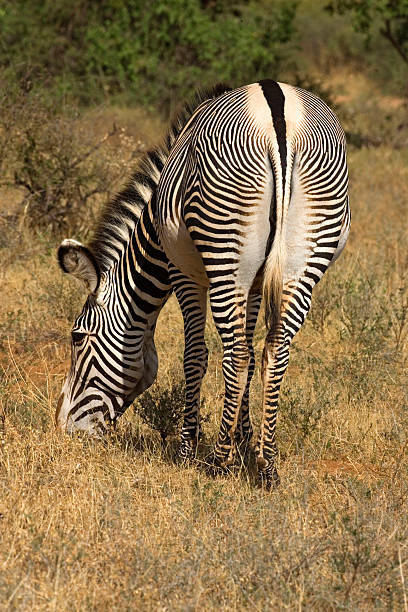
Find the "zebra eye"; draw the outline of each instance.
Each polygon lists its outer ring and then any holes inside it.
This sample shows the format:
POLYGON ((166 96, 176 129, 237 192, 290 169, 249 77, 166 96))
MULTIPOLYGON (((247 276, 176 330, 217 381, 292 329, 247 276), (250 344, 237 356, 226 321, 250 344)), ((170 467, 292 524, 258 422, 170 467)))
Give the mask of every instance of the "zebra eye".
POLYGON ((87 334, 83 332, 76 331, 72 331, 71 334, 73 343, 76 345, 81 343, 84 339, 87 334))

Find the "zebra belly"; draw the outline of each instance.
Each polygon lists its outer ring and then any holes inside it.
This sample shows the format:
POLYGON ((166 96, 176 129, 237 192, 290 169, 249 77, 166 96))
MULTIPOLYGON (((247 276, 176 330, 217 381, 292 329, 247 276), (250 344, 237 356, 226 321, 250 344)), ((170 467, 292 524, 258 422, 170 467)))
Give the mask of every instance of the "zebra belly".
POLYGON ((161 227, 160 237, 161 243, 167 257, 172 264, 185 275, 201 286, 209 287, 209 282, 201 256, 195 246, 186 226, 182 220, 178 219, 176 223, 167 223, 161 227))

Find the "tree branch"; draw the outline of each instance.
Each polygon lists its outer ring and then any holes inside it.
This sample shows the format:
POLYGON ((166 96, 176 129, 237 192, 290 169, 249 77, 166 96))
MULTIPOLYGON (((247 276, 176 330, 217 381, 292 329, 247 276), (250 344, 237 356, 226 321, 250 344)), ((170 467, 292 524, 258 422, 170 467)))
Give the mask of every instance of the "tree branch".
POLYGON ((104 135, 100 140, 87 151, 82 155, 73 160, 71 164, 69 164, 69 169, 71 170, 80 164, 92 155, 96 151, 101 148, 102 145, 109 139, 118 133, 118 129, 116 125, 117 124, 113 124, 112 130, 104 135))
POLYGON ((391 30, 391 24, 389 18, 385 22, 385 28, 380 28, 380 32, 392 45, 398 53, 404 62, 408 64, 408 55, 404 51, 394 36, 391 30))

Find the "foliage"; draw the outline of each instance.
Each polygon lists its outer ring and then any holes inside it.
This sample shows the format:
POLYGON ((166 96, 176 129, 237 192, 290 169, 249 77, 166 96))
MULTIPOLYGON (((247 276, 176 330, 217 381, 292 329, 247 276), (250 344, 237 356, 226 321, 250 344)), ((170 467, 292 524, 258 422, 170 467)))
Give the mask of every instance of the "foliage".
POLYGON ((148 2, 144 0, 106 0, 100 3, 77 0, 73 2, 44 0, 34 3, 28 0, 6 1, 0 13, 0 30, 3 34, 0 49, 0 66, 21 78, 29 65, 31 70, 30 85, 34 86, 38 74, 45 74, 60 93, 66 95, 72 92, 85 102, 112 94, 131 92, 135 102, 147 104, 156 103, 166 111, 172 103, 190 95, 195 88, 219 81, 230 81, 234 84, 242 84, 277 72, 283 57, 282 45, 289 40, 293 32, 292 24, 296 8, 296 1, 275 3, 272 7, 265 0, 233 3, 229 1, 205 3, 198 0, 180 0, 148 2))
POLYGON ((291 84, 295 86, 312 92, 325 102, 331 109, 340 116, 345 110, 336 102, 334 91, 323 79, 307 73, 308 72, 301 72, 295 71, 291 80, 291 84))
POLYGON ((365 33, 368 38, 374 24, 379 24, 379 30, 381 34, 394 48, 405 63, 408 64, 408 0, 331 0, 326 8, 331 12, 341 14, 350 13, 352 17, 354 28, 359 32, 365 33))
POLYGON ((281 392, 279 402, 279 413, 283 422, 278 426, 283 430, 280 434, 280 439, 288 439, 295 445, 297 449, 301 448, 313 435, 318 427, 322 418, 329 410, 333 402, 337 400, 337 397, 333 398, 333 394, 326 388, 322 388, 321 383, 321 379, 312 365, 310 372, 310 376, 312 384, 306 389, 304 384, 301 388, 284 385, 281 392))

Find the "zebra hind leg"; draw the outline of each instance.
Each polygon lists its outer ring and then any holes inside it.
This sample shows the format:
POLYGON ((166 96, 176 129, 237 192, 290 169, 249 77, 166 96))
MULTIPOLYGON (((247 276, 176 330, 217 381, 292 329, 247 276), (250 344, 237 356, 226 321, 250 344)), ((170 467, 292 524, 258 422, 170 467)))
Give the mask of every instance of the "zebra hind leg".
POLYGON ((275 464, 278 452, 276 441, 276 425, 279 394, 280 388, 289 360, 289 350, 292 339, 303 323, 310 307, 311 295, 310 285, 299 282, 283 288, 285 297, 282 303, 280 321, 277 328, 269 330, 265 342, 262 360, 262 377, 264 389, 263 408, 263 414, 259 439, 256 446, 257 463, 261 484, 268 489, 279 485, 280 479, 275 464))
POLYGON ((225 385, 225 394, 224 405, 219 433, 214 453, 215 464, 223 469, 229 466, 234 462, 235 454, 235 436, 238 424, 239 414, 248 380, 248 373, 250 357, 246 334, 246 321, 247 295, 241 290, 242 294, 234 287, 216 286, 210 288, 210 300, 215 323, 223 345, 224 352, 222 366, 225 385), (231 304, 230 308, 226 308, 225 304, 231 304))
POLYGON ((185 408, 178 457, 180 461, 187 461, 195 459, 198 441, 201 436, 200 413, 200 394, 202 380, 207 368, 208 353, 204 338, 206 315, 206 289, 199 286, 185 276, 175 268, 170 268, 171 281, 183 315, 185 340, 184 361, 184 374, 186 383, 185 400, 185 408))
POLYGON ((280 479, 275 464, 278 452, 276 441, 276 424, 279 393, 281 384, 289 359, 289 348, 290 342, 282 324, 277 330, 272 330, 267 334, 262 359, 262 376, 264 389, 263 414, 259 439, 256 447, 257 463, 261 485, 268 489, 280 485, 280 479))
POLYGON ((249 294, 248 301, 246 327, 246 337, 250 358, 249 362, 247 383, 242 400, 240 409, 235 437, 236 445, 244 455, 248 449, 253 435, 253 430, 250 417, 249 406, 250 385, 255 369, 255 358, 253 344, 253 336, 259 312, 262 296, 257 293, 249 294))

